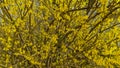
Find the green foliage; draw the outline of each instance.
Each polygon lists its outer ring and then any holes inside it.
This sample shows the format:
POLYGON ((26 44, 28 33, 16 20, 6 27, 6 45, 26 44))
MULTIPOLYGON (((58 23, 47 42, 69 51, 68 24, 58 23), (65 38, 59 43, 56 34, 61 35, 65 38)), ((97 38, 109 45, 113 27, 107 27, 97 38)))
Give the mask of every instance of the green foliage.
POLYGON ((119 68, 120 66, 120 0, 1 0, 0 3, 0 67, 2 68, 6 67, 7 68, 61 68, 101 68, 119 68))

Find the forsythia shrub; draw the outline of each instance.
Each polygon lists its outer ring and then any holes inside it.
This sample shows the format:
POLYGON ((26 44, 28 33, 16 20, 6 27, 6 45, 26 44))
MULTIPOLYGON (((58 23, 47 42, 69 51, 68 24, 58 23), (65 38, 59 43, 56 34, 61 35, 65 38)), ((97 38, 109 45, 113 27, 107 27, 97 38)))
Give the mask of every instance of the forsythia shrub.
POLYGON ((0 68, 119 68, 120 66, 120 0, 0 0, 0 68))

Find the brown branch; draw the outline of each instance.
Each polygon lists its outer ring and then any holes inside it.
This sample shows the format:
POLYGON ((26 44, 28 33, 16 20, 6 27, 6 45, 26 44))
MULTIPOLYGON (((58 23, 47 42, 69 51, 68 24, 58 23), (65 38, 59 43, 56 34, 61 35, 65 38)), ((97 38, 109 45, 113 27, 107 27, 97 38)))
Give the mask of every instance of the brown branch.
POLYGON ((118 24, 115 24, 101 31, 100 33, 102 33, 107 30, 113 28, 118 25, 120 24, 120 23, 116 23, 118 24))
POLYGON ((75 9, 69 10, 64 13, 67 13, 77 11, 88 9, 89 8, 78 8, 80 9, 75 9))
POLYGON ((17 0, 15 0, 15 2, 18 7, 18 13, 19 11, 21 18, 22 16, 22 9, 21 11, 19 4, 18 6, 17 0))
POLYGON ((32 7, 33 5, 34 0, 32 0, 32 3, 29 8, 27 8, 26 12, 24 12, 22 17, 21 18, 21 19, 25 19, 24 18, 32 7))
POLYGON ((89 32, 89 34, 100 24, 111 14, 113 13, 111 12, 113 12, 119 8, 120 8, 120 7, 117 7, 115 8, 103 17, 104 18, 100 21, 92 28, 91 29, 89 32))
POLYGON ((7 17, 8 18, 12 21, 13 21, 12 17, 9 12, 7 8, 4 6, 5 7, 1 7, 2 11, 7 17))
POLYGON ((100 15, 100 13, 96 13, 95 15, 87 19, 86 22, 89 22, 92 18, 93 20, 96 16, 100 15))

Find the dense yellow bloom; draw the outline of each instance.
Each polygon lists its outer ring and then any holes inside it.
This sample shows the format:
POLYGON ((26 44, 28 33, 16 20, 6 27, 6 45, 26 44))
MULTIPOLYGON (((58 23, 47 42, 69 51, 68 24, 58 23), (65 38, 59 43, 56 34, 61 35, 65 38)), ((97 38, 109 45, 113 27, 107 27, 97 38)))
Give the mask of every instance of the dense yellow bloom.
POLYGON ((120 68, 120 0, 4 0, 0 1, 0 68, 14 68, 18 67, 25 68, 120 68))

